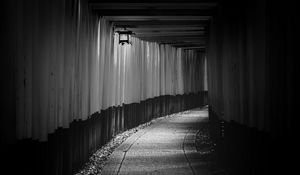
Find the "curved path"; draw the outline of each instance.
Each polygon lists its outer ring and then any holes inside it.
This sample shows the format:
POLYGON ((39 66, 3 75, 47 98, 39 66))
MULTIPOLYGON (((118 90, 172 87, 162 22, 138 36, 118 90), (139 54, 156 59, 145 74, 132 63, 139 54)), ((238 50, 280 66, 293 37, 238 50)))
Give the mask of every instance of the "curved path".
POLYGON ((202 109, 199 108, 176 114, 171 117, 162 118, 161 120, 154 124, 135 133, 120 145, 111 155, 103 170, 103 174, 120 175, 126 174, 130 175, 137 174, 168 174, 173 175, 178 174, 193 175, 197 174, 206 175, 212 174, 205 168, 204 164, 199 157, 201 155, 196 151, 195 144, 195 137, 198 130, 201 129, 201 122, 207 121, 208 113, 206 108, 202 109))

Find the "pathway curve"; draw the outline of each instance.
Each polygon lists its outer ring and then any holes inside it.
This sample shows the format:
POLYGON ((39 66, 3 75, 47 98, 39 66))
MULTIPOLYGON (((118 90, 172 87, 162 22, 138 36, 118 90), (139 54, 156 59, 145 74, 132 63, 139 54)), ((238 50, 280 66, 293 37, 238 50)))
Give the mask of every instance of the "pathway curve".
POLYGON ((137 174, 167 174, 174 175, 178 174, 193 175, 197 174, 206 175, 212 174, 202 166, 206 163, 201 161, 199 152, 198 154, 195 147, 195 137, 198 130, 201 129, 201 122, 207 121, 208 113, 206 108, 202 109, 198 108, 178 114, 172 117, 163 118, 158 122, 133 134, 116 149, 111 155, 103 170, 102 174, 121 175, 126 174, 130 175, 137 174))

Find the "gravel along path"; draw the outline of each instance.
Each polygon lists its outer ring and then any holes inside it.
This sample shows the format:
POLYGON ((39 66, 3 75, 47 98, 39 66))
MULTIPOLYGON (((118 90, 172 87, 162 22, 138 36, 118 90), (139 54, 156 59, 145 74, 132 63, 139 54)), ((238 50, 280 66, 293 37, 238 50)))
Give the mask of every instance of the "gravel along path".
POLYGON ((89 161, 82 167, 83 168, 74 174, 76 175, 87 175, 96 174, 101 175, 102 173, 103 168, 107 162, 108 159, 114 150, 120 145, 129 137, 136 132, 162 120, 165 119, 171 118, 175 116, 187 113, 189 113, 189 111, 183 111, 185 112, 181 112, 169 115, 151 120, 151 121, 144 124, 139 125, 139 126, 126 131, 117 135, 109 142, 96 151, 89 159, 89 161))

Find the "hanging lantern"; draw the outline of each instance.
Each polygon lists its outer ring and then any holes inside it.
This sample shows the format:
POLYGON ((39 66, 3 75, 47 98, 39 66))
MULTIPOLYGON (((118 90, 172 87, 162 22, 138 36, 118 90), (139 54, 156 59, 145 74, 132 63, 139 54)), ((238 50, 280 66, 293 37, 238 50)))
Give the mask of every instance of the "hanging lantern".
POLYGON ((121 31, 117 31, 117 32, 119 35, 119 44, 120 44, 124 45, 125 43, 130 44, 132 44, 131 39, 131 35, 134 33, 131 31, 129 31, 124 28, 125 29, 121 31))

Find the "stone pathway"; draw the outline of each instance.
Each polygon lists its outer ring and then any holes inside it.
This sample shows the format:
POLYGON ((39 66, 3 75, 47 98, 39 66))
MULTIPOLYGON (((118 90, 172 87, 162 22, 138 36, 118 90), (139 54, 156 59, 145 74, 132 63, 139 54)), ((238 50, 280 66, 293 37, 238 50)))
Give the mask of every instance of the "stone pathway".
POLYGON ((103 170, 102 174, 120 175, 127 174, 133 175, 136 174, 167 174, 174 175, 178 174, 193 175, 197 174, 206 175, 210 175, 211 173, 205 166, 206 162, 201 159, 201 154, 196 150, 195 143, 196 134, 201 127, 202 123, 207 121, 208 117, 208 113, 206 108, 200 109, 200 108, 184 112, 168 118, 164 118, 150 126, 140 130, 132 135, 121 144, 111 155, 103 170))

